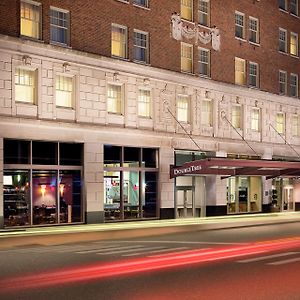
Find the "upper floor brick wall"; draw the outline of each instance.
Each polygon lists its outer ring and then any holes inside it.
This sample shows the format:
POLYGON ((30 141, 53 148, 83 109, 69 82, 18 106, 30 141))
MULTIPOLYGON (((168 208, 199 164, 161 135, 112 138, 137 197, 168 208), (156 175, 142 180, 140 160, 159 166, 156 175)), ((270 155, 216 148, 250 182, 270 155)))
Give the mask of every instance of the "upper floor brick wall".
MULTIPOLYGON (((237 57, 257 63, 259 67, 259 73, 260 89, 266 91, 277 94, 279 93, 278 74, 279 69, 286 71, 288 75, 294 73, 300 75, 300 63, 299 58, 278 52, 278 44, 279 27, 287 30, 287 43, 289 48, 290 32, 296 32, 300 38, 300 19, 279 9, 277 0, 256 1, 252 0, 224 1, 211 0, 211 26, 216 26, 220 29, 221 43, 220 51, 213 51, 210 44, 203 44, 195 45, 192 41, 183 40, 188 43, 193 44, 194 51, 193 62, 193 73, 197 74, 197 63, 198 59, 197 50, 199 45, 211 50, 211 78, 217 81, 229 83, 234 83, 235 76, 234 71, 234 59, 237 57), (260 41, 259 45, 254 45, 248 42, 249 16, 257 18, 260 23, 259 27, 260 41), (245 24, 246 34, 244 40, 235 38, 235 10, 245 14, 245 24)), ((111 56, 111 24, 114 23, 126 26, 128 30, 128 59, 133 61, 133 30, 138 29, 149 33, 150 41, 150 66, 180 72, 181 66, 180 42, 171 37, 170 18, 173 12, 180 12, 180 0, 149 0, 149 10, 132 5, 133 0, 126 3, 116 0, 97 1, 91 0, 80 1, 64 0, 38 0, 42 5, 42 41, 49 44, 50 38, 49 10, 52 6, 70 11, 70 48, 109 57, 111 56)), ((20 37, 20 0, 2 0, 0 4, 0 33, 13 36, 20 37)), ((192 29, 197 23, 197 10, 198 0, 194 0, 194 22, 185 23, 192 29)), ((200 26, 200 30, 209 30, 200 26)))

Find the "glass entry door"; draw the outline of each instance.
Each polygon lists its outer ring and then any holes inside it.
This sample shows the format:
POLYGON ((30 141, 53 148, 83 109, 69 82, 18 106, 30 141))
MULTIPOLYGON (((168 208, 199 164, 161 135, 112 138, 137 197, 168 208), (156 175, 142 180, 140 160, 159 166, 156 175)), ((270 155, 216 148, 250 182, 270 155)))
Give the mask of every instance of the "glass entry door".
POLYGON ((293 211, 294 209, 293 192, 293 187, 291 186, 284 186, 283 191, 283 211, 293 211))
POLYGON ((190 187, 182 187, 178 188, 177 186, 176 194, 177 212, 177 217, 180 218, 194 217, 195 215, 193 191, 194 190, 190 187))

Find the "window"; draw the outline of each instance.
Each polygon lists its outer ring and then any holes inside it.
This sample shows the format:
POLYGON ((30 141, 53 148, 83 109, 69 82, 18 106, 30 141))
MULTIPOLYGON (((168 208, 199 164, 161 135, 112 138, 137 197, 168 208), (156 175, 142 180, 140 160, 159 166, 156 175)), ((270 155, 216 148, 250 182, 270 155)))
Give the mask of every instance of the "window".
POLYGON ((285 0, 278 0, 278 4, 280 9, 287 10, 287 1, 285 0))
POLYGON ((276 129, 278 133, 283 134, 284 134, 285 128, 285 117, 284 113, 277 113, 276 116, 276 129))
POLYGON ((186 20, 191 21, 193 20, 193 0, 181 0, 181 17, 186 20))
POLYGON ((235 12, 235 37, 237 37, 243 39, 245 38, 244 18, 244 14, 237 12, 235 12))
POLYGON ((198 19, 199 24, 209 27, 210 25, 210 0, 199 0, 199 4, 198 11, 199 21, 198 19))
POLYGON ((181 71, 185 72, 192 73, 193 63, 193 46, 185 43, 181 43, 181 71))
POLYGON ((148 2, 150 1, 146 0, 133 0, 133 3, 136 5, 148 8, 149 7, 149 3, 148 2))
POLYGON ((56 106, 66 107, 71 108, 73 107, 73 78, 68 76, 58 75, 56 77, 55 94, 56 92, 56 106))
POLYGON ((20 68, 16 68, 15 73, 15 100, 17 101, 29 103, 34 104, 36 103, 36 71, 20 68))
POLYGON ((232 108, 232 124, 236 129, 240 129, 242 128, 241 111, 241 106, 239 105, 234 105, 232 108))
POLYGON ((122 90, 122 86, 109 84, 107 90, 107 110, 109 113, 122 114, 122 97, 123 99, 122 90))
POLYGON ((111 55, 114 56, 122 58, 127 58, 127 27, 121 26, 114 24, 112 24, 112 34, 111 39, 112 37, 111 44, 111 55))
POLYGON ((235 57, 235 84, 241 85, 245 85, 246 84, 245 67, 245 61, 246 60, 235 57))
POLYGON ((290 0, 290 10, 291 14, 296 15, 298 15, 298 0, 290 0))
POLYGON ((249 40, 250 42, 258 44, 259 42, 259 23, 258 19, 251 17, 249 17, 249 35, 250 33, 249 40))
POLYGON ((298 56, 298 34, 293 32, 291 32, 290 39, 290 54, 293 55, 298 56))
POLYGON ((141 62, 148 63, 149 61, 149 54, 148 33, 143 32, 135 30, 134 31, 134 60, 141 62))
POLYGON ((20 34, 23 36, 32 37, 30 38, 40 39, 41 37, 41 4, 37 2, 31 1, 21 1, 20 8, 20 14, 21 18, 20 23, 20 34))
POLYGON ((50 38, 51 42, 59 43, 61 44, 68 45, 69 43, 69 13, 70 12, 52 7, 50 9, 50 38))
POLYGON ((249 62, 249 86, 254 87, 258 87, 259 85, 259 75, 258 64, 253 62, 249 62))
POLYGON ((149 90, 139 89, 138 96, 138 116, 149 118, 151 117, 151 110, 150 112, 151 106, 151 97, 150 92, 149 90))
POLYGON ((279 71, 279 90, 280 94, 286 94, 287 90, 287 73, 284 71, 279 71))
POLYGON ((198 60, 199 68, 199 74, 206 76, 210 76, 210 50, 201 48, 199 48, 199 62, 198 60))
POLYGON ((298 115, 293 115, 292 118, 292 136, 299 136, 299 119, 298 115))
POLYGON ((201 125, 207 126, 211 127, 212 125, 212 101, 210 100, 203 100, 201 104, 201 125))
POLYGON ((177 101, 177 119, 178 121, 187 123, 190 121, 189 114, 189 97, 187 96, 178 96, 177 101))
POLYGON ((251 130, 253 131, 257 131, 257 133, 260 129, 260 109, 258 108, 252 108, 251 113, 251 130))
POLYGON ((280 28, 279 31, 279 51, 284 52, 286 53, 287 51, 287 34, 286 30, 280 28))
POLYGON ((293 97, 298 97, 298 75, 296 74, 290 74, 290 95, 293 97))

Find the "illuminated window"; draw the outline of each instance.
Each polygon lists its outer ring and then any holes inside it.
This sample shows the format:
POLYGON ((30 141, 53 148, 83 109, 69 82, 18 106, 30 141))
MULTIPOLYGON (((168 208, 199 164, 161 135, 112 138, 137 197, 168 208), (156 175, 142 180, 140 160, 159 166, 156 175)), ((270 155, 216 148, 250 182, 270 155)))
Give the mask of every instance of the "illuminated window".
POLYGON ((235 84, 241 85, 245 85, 246 84, 245 65, 245 61, 246 60, 235 57, 235 84))
POLYGON ((207 76, 210 76, 210 50, 201 48, 199 50, 199 63, 198 61, 199 69, 199 74, 207 76))
POLYGON ((199 6, 198 10, 199 20, 198 19, 199 24, 210 27, 210 0, 199 0, 199 6))
POLYGON ((148 37, 148 33, 139 31, 138 30, 134 30, 134 60, 146 63, 150 62, 149 61, 149 50, 148 37))
POLYGON ((67 11, 51 7, 50 10, 50 38, 51 42, 54 42, 66 45, 70 44, 69 43, 69 12, 67 11))
POLYGON ((249 62, 249 86, 253 87, 257 87, 259 86, 259 82, 258 78, 259 78, 258 68, 258 64, 253 62, 249 62))
POLYGON ((285 0, 278 0, 278 5, 280 9, 287 10, 287 1, 285 0))
POLYGON ((242 118, 241 106, 239 105, 234 105, 232 108, 232 118, 231 122, 233 126, 237 129, 241 129, 242 127, 242 122, 241 118, 242 118))
POLYGON ((251 17, 249 17, 249 41, 258 44, 259 42, 259 23, 258 19, 251 17))
POLYGON ((292 136, 299 136, 299 119, 298 115, 293 115, 292 118, 292 136))
POLYGON ((290 10, 291 14, 296 15, 298 15, 298 0, 290 0, 290 10))
POLYGON ((20 23, 20 34, 23 36, 27 36, 32 38, 39 39, 41 38, 41 4, 37 2, 31 1, 21 1, 20 6, 20 14, 21 18, 20 23))
POLYGON ((109 84, 107 88, 107 110, 109 113, 122 114, 122 90, 122 86, 109 84))
POLYGON ((114 56, 122 58, 127 58, 127 27, 122 26, 114 24, 112 24, 112 34, 111 39, 112 37, 111 44, 111 55, 114 56))
POLYGON ((58 75, 56 77, 56 88, 55 92, 56 98, 56 104, 57 106, 73 108, 73 78, 68 76, 58 75))
POLYGON ((284 134, 285 128, 285 117, 284 113, 277 113, 276 116, 276 129, 278 133, 283 134, 284 134))
POLYGON ((182 43, 181 44, 181 71, 185 72, 192 73, 193 65, 193 46, 188 44, 182 43))
POLYGON ((279 74, 279 93, 282 94, 286 94, 287 92, 287 73, 285 71, 281 71, 280 69, 279 74))
POLYGON ((181 17, 186 20, 191 21, 193 20, 193 1, 191 0, 181 0, 181 17))
POLYGON ((17 101, 35 104, 36 100, 36 71, 20 68, 16 68, 15 75, 15 100, 17 101))
POLYGON ((285 52, 286 54, 287 50, 287 34, 286 30, 280 28, 279 31, 279 51, 281 52, 285 52))
POLYGON ((298 34, 293 32, 291 32, 290 39, 290 54, 297 56, 298 56, 298 34))
POLYGON ((151 97, 150 92, 151 91, 147 90, 140 89, 138 93, 138 115, 142 117, 145 117, 150 118, 151 116, 150 107, 151 109, 151 97))
POLYGON ((133 3, 136 5, 148 8, 149 6, 149 1, 147 0, 133 0, 133 3))
POLYGON ((298 75, 296 74, 290 74, 290 95, 293 97, 298 97, 298 75))
POLYGON ((257 133, 260 129, 260 109, 258 108, 252 108, 251 113, 251 130, 253 131, 257 131, 257 133))
POLYGON ((178 96, 177 101, 177 119, 178 121, 187 123, 190 121, 189 114, 189 97, 187 96, 178 96))
POLYGON ((210 100, 203 100, 201 104, 201 125, 207 126, 211 127, 212 125, 212 101, 210 100))
POLYGON ((245 38, 244 18, 244 14, 243 14, 239 12, 235 12, 235 37, 237 37, 243 39, 245 38))

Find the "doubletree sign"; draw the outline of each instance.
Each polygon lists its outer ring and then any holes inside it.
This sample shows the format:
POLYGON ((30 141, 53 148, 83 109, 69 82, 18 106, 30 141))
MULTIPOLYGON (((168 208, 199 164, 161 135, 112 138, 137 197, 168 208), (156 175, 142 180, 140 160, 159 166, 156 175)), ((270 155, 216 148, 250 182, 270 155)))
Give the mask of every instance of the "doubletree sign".
POLYGON ((178 176, 196 173, 202 169, 201 165, 194 164, 190 163, 192 164, 188 166, 182 166, 178 167, 170 166, 170 178, 174 178, 178 176))

